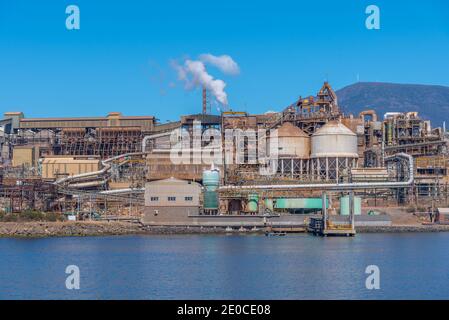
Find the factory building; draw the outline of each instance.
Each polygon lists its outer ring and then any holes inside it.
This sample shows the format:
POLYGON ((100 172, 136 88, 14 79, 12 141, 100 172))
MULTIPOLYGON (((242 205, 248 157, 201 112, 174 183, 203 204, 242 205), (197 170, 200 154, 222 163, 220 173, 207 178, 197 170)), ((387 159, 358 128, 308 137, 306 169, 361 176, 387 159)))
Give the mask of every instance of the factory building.
POLYGON ((155 120, 153 116, 124 116, 118 112, 111 112, 105 117, 56 118, 26 118, 22 112, 6 112, 0 124, 4 129, 4 133, 8 135, 8 139, 3 138, 1 143, 3 158, 11 158, 14 148, 26 145, 39 146, 39 158, 48 155, 91 155, 106 158, 126 153, 141 151, 142 138, 148 133, 153 131, 155 120))
POLYGON ((65 118, 26 118, 22 112, 6 112, 0 123, 0 178, 11 186, 17 181, 29 183, 29 197, 20 198, 21 190, 19 185, 0 195, 5 198, 23 199, 21 207, 34 205, 32 192, 41 192, 51 199, 64 199, 65 204, 53 203, 53 207, 75 206, 88 193, 89 201, 103 210, 114 202, 120 210, 144 206, 142 214, 146 222, 156 224, 197 215, 218 217, 241 215, 255 216, 318 212, 327 209, 331 212, 348 211, 350 186, 357 183, 368 187, 356 190, 353 200, 358 214, 362 206, 401 206, 449 202, 448 177, 449 157, 444 129, 431 127, 430 123, 414 112, 388 113, 381 117, 373 110, 366 110, 357 115, 343 113, 340 109, 337 96, 329 84, 325 82, 315 96, 301 97, 280 111, 257 114, 235 111, 224 111, 219 116, 204 113, 180 116, 179 121, 160 124, 153 116, 125 116, 117 112, 111 112, 105 117, 65 118), (206 135, 212 129, 218 136, 195 143, 193 137, 206 135), (50 197, 43 183, 51 183, 58 190, 50 197), (322 195, 327 186, 334 186, 325 199, 330 206, 323 206, 322 195), (261 173, 264 166, 276 169, 269 175, 261 173), (237 136, 227 139, 227 132, 238 132, 237 136), (275 156, 262 152, 275 148, 275 156), (185 145, 183 138, 192 138, 185 145), (174 154, 173 150, 180 146, 179 152, 174 154), (404 154, 412 156, 411 161, 404 154), (348 184, 348 188, 338 188, 348 184), (405 183, 398 186, 393 183, 405 183))
POLYGON ((199 215, 201 206, 201 196, 202 188, 199 183, 172 178, 167 179, 149 182, 145 186, 145 207, 144 222, 154 224, 179 224, 179 221, 185 221, 188 216, 199 215))

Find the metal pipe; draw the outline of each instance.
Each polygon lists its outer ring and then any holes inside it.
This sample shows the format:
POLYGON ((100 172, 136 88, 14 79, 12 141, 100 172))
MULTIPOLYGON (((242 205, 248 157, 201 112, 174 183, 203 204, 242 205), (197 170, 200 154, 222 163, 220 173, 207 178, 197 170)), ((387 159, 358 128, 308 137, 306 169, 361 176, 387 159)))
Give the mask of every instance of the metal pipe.
POLYGON ((323 222, 323 230, 326 231, 327 227, 328 220, 327 205, 327 195, 325 191, 322 194, 322 204, 323 222))
POLYGON ((359 113, 359 117, 361 118, 364 123, 365 121, 365 115, 371 115, 372 119, 373 122, 377 122, 377 115, 375 111, 376 110, 366 110, 359 113))
POLYGON ((349 199, 350 219, 351 229, 354 230, 355 226, 355 218, 354 213, 355 215, 354 208, 354 193, 352 189, 349 194, 349 199))
POLYGON ((64 183, 65 182, 66 182, 77 179, 89 177, 98 175, 97 176, 101 175, 109 170, 111 166, 109 164, 102 169, 98 171, 91 172, 75 175, 59 179, 53 183, 57 185, 64 183))
POLYGON ((103 161, 102 162, 103 165, 112 161, 118 159, 125 157, 139 155, 144 155, 148 153, 149 152, 132 152, 134 153, 129 153, 123 154, 109 158, 103 161))
POLYGON ((396 158, 404 158, 408 160, 409 170, 409 177, 407 181, 397 182, 374 182, 370 183, 366 182, 342 183, 318 184, 303 184, 279 185, 275 184, 269 185, 251 185, 237 186, 231 185, 221 186, 218 190, 230 190, 253 189, 311 189, 334 190, 338 191, 341 190, 369 189, 378 188, 399 188, 411 185, 414 181, 414 174, 413 157, 405 153, 399 153, 393 156, 387 157, 384 160, 390 160, 396 158))
POLYGON ((141 193, 145 191, 145 188, 127 188, 123 189, 121 189, 102 191, 98 193, 100 194, 112 194, 129 193, 141 193))
POLYGON ((414 143, 399 145, 387 146, 383 149, 387 150, 396 149, 407 148, 411 147, 428 145, 435 144, 443 144, 447 142, 443 139, 443 140, 430 141, 424 142, 414 143))
POLYGON ((111 166, 109 163, 114 160, 129 156, 142 155, 146 154, 146 152, 136 152, 132 153, 128 153, 112 157, 102 161, 101 162, 104 167, 104 168, 98 171, 90 172, 71 176, 59 179, 53 183, 57 185, 64 183, 65 182, 66 182, 78 179, 83 178, 94 176, 98 176, 103 174, 110 170, 111 166))
POLYGON ((104 180, 100 181, 95 181, 80 183, 69 185, 68 188, 82 188, 98 186, 104 185, 107 182, 104 180))

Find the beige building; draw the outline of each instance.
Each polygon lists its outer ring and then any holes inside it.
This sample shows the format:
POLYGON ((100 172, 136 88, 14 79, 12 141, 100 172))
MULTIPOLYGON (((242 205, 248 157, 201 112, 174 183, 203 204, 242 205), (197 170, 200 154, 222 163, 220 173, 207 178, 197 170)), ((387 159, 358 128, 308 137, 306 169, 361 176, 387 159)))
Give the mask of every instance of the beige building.
POLYGON ((42 162, 42 177, 45 179, 54 179, 69 176, 85 173, 92 172, 100 170, 101 164, 99 158, 90 157, 86 157, 54 156, 50 156, 45 158, 42 162))
POLYGON ((12 163, 14 167, 20 166, 24 165, 32 167, 36 165, 38 154, 38 148, 33 146, 18 146, 13 149, 13 156, 12 163))
POLYGON ((173 178, 168 179, 154 181, 146 183, 145 192, 145 213, 143 221, 149 224, 164 225, 177 224, 181 221, 185 220, 190 215, 198 215, 200 211, 200 200, 202 187, 199 183, 173 178))

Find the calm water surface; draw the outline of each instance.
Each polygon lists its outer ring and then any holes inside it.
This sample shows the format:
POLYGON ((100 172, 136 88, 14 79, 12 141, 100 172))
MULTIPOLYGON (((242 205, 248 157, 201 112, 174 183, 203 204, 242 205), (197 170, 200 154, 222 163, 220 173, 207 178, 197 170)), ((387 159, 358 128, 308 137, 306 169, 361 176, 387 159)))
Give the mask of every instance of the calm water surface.
POLYGON ((0 239, 0 299, 378 299, 449 299, 449 233, 428 233, 424 234, 360 234, 353 238, 321 238, 308 235, 289 235, 285 237, 205 235, 105 237, 95 238, 0 239), (367 290, 365 286, 365 268, 369 265, 378 265, 381 271, 381 290, 367 290), (66 290, 65 285, 65 268, 69 265, 78 265, 81 273, 80 290, 66 290))

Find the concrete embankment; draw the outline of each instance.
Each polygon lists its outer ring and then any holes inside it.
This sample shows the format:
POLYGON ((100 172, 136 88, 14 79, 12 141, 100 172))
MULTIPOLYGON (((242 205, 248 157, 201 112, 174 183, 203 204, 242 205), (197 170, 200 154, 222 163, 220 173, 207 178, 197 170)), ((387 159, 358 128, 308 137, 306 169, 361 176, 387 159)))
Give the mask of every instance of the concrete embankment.
MULTIPOLYGON (((142 225, 138 223, 118 222, 20 222, 0 222, 0 237, 39 237, 92 236, 123 235, 131 235, 146 234, 150 235, 191 234, 223 234, 230 233, 223 228, 212 228, 169 226, 162 227, 142 225)), ((356 228, 357 233, 394 233, 417 232, 445 232, 449 231, 449 225, 409 225, 407 226, 361 226, 356 228)), ((240 232, 237 228, 232 233, 263 233, 263 229, 240 232)))
POLYGON ((440 225, 434 224, 436 225, 410 225, 400 226, 396 225, 390 226, 371 226, 357 227, 356 229, 357 233, 404 233, 411 232, 415 233, 424 232, 449 232, 449 225, 440 225))

